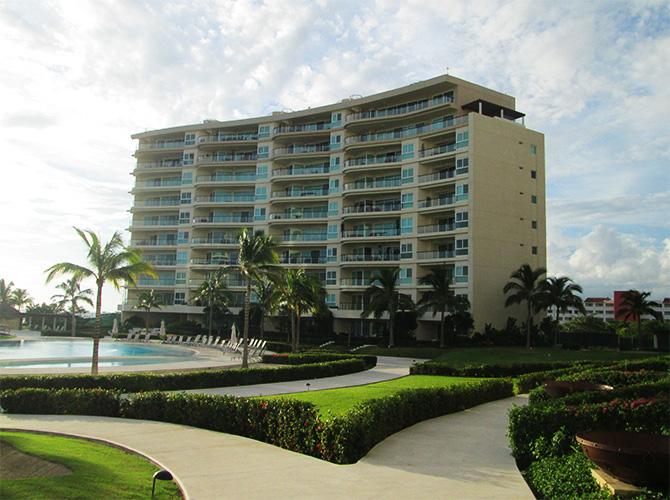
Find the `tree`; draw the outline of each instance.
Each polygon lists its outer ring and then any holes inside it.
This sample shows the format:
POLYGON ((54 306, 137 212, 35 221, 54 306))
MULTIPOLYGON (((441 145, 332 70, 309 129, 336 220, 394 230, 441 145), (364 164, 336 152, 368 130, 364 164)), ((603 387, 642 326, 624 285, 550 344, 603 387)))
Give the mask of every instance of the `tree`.
POLYGON ((76 314, 83 311, 78 304, 80 301, 93 307, 93 302, 89 296, 93 294, 91 289, 81 290, 80 277, 73 276, 72 278, 56 286, 57 289, 62 290, 62 294, 57 294, 52 296, 52 300, 57 299, 59 306, 63 308, 70 307, 71 317, 71 333, 73 337, 76 336, 76 314))
POLYGON ((56 276, 67 275, 81 279, 91 278, 95 280, 97 289, 95 311, 95 321, 93 341, 92 368, 91 372, 94 376, 98 374, 98 359, 100 332, 100 324, 103 286, 108 281, 118 290, 122 282, 134 286, 136 278, 141 275, 147 275, 157 278, 152 265, 142 259, 139 253, 124 246, 120 233, 115 232, 110 240, 106 243, 102 244, 98 235, 90 230, 82 230, 75 227, 74 229, 84 242, 88 250, 86 258, 89 267, 67 262, 55 264, 46 270, 47 275, 46 282, 51 282, 56 276))
POLYGON ((197 291, 194 299, 207 304, 209 317, 208 326, 208 340, 211 340, 212 332, 214 309, 218 306, 227 306, 230 298, 226 290, 227 286, 225 281, 226 273, 224 269, 218 269, 211 277, 203 282, 197 291))
POLYGON ((4 279, 0 279, 0 303, 9 304, 10 299, 12 295, 14 283, 10 282, 6 284, 4 279))
POLYGON ((265 318, 274 313, 277 309, 279 301, 279 296, 272 282, 261 276, 261 279, 254 282, 253 286, 253 290, 257 298, 257 302, 255 306, 260 312, 260 337, 263 341, 265 331, 264 326, 265 318))
POLYGON ((533 315, 538 313, 543 307, 543 294, 542 285, 543 281, 540 279, 547 271, 543 268, 532 269, 529 264, 524 264, 510 275, 510 281, 504 286, 503 291, 505 294, 512 293, 506 298, 505 305, 507 307, 516 304, 520 304, 526 302, 527 311, 526 332, 526 348, 530 350, 532 319, 533 315))
POLYGON ((317 312, 320 308, 325 307, 325 291, 320 281, 312 276, 307 275, 303 269, 289 269, 280 276, 275 276, 273 282, 276 288, 276 292, 278 296, 278 304, 284 307, 288 310, 291 317, 291 327, 292 349, 293 353, 297 352, 300 339, 300 317, 305 312, 317 312))
POLYGON ((389 313, 389 348, 394 346, 394 325, 397 312, 401 310, 412 310, 415 306, 411 298, 407 295, 399 293, 397 289, 399 270, 390 268, 380 268, 371 279, 368 287, 365 291, 363 297, 364 309, 361 314, 361 317, 366 318, 373 314, 376 319, 379 319, 385 311, 389 313))
POLYGON ((245 312, 245 320, 243 338, 243 357, 242 368, 248 368, 248 339, 252 284, 253 280, 259 280, 263 275, 276 272, 279 260, 275 250, 277 244, 271 237, 259 231, 250 235, 246 228, 237 237, 239 245, 238 265, 231 267, 239 272, 246 279, 245 312))
POLYGON ((150 324, 150 313, 151 309, 160 309, 160 306, 163 305, 162 301, 159 296, 156 295, 154 290, 152 289, 148 291, 141 291, 138 295, 138 301, 134 308, 146 310, 145 325, 147 333, 149 332, 150 324))
MULTIPOLYGON (((26 289, 17 288, 12 291, 11 296, 9 300, 9 305, 16 307, 20 314, 22 312, 22 308, 33 303, 33 299, 29 295, 26 289)), ((23 319, 22 318, 19 323, 19 329, 22 329, 23 319)))
POLYGON ((582 293, 583 291, 580 285, 573 283, 571 279, 567 277, 549 277, 541 284, 543 308, 548 308, 552 306, 556 308, 553 342, 554 347, 558 342, 558 329, 559 313, 564 312, 571 307, 575 308, 583 314, 587 314, 582 300, 576 293, 582 293))
POLYGON ((662 315, 654 309, 661 306, 656 302, 648 299, 652 292, 642 292, 632 289, 623 294, 623 299, 620 305, 618 315, 627 321, 635 320, 637 324, 638 340, 638 349, 642 348, 642 329, 641 331, 642 316, 646 315, 650 315, 658 320, 662 320, 662 315))
POLYGON ((440 314, 440 348, 444 348, 444 338, 445 310, 448 308, 455 313, 469 310, 470 305, 468 299, 464 297, 457 297, 451 289, 451 285, 452 281, 451 272, 446 266, 436 266, 430 268, 430 273, 418 279, 418 285, 429 285, 431 288, 423 293, 417 304, 420 312, 432 311, 433 317, 439 312, 440 314))

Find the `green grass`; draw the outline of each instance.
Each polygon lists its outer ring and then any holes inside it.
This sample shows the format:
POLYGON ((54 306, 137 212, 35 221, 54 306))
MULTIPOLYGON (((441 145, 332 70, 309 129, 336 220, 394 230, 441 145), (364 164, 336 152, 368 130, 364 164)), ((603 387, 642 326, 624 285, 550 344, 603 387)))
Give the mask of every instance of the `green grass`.
MULTIPOLYGON (((49 435, 13 432, 0 432, 0 439, 19 450, 46 460, 63 464, 71 470, 73 474, 58 477, 28 478, 10 480, 3 478, 0 484, 0 496, 3 500, 56 498, 61 499, 146 499, 151 497, 152 477, 159 467, 145 459, 117 448, 81 439, 49 435)), ((157 481, 155 498, 176 500, 183 498, 177 485, 169 481, 157 481)))
POLYGON ((456 367, 462 367, 468 365, 529 363, 544 362, 573 361, 605 361, 634 360, 658 355, 658 353, 644 352, 605 350, 600 349, 573 351, 563 350, 546 347, 537 347, 527 351, 524 347, 479 347, 446 349, 432 348, 389 348, 367 347, 355 352, 361 354, 371 354, 381 356, 393 356, 406 357, 414 359, 429 359, 435 362, 444 362, 456 367))
POLYGON ((329 415, 328 411, 333 416, 340 415, 352 409, 354 405, 363 401, 388 396, 400 390, 433 387, 444 387, 466 382, 481 380, 472 378, 414 375, 392 380, 368 385, 345 388, 297 393, 275 396, 263 397, 263 399, 281 398, 292 399, 314 403, 321 417, 326 419, 329 415))

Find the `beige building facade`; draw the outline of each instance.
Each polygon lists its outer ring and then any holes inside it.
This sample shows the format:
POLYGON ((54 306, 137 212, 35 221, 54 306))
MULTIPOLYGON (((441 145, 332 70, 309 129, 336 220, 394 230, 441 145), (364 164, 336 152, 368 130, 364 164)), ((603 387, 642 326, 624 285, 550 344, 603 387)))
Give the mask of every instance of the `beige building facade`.
MULTIPOLYGON (((224 122, 208 120, 203 123, 135 134, 138 143, 132 206, 131 247, 140 251, 158 272, 158 280, 142 278, 136 288, 129 289, 122 310, 128 316, 140 290, 155 289, 164 302, 159 315, 169 319, 202 319, 202 308, 194 304, 193 295, 202 282, 219 267, 237 261, 235 235, 244 227, 269 233, 279 242, 280 263, 287 267, 300 267, 323 281, 335 320, 335 332, 375 336, 383 329, 383 322, 361 319, 363 292, 377 269, 389 266, 400 270, 400 290, 418 301, 422 290, 416 281, 437 264, 450 268, 455 292, 469 297, 476 330, 488 323, 502 327, 509 315, 524 319, 523 308, 505 308, 502 289, 512 272, 525 263, 546 268, 544 136, 524 126, 524 115, 515 110, 515 98, 450 76, 445 75, 368 97, 345 99, 335 104, 294 112, 276 112, 264 117, 224 122)), ((438 319, 426 314, 419 322, 418 339, 435 338, 438 319)), ((228 276, 229 289, 235 293, 235 306, 241 306, 245 286, 240 276, 228 276)))

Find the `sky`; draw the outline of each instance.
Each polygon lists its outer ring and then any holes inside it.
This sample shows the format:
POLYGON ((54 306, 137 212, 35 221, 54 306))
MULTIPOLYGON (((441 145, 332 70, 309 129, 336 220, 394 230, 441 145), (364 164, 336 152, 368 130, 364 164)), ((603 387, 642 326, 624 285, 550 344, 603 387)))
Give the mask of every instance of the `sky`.
MULTIPOLYGON (((518 109, 526 114, 525 125, 546 135, 548 275, 568 276, 583 287, 585 296, 612 296, 612 290, 650 290, 655 299, 670 297, 670 7, 666 0, 403 0, 183 0, 3 0, 0 4, 0 125, 1 164, 0 277, 28 291, 37 302, 50 301, 56 282, 46 285, 44 270, 58 261, 85 263, 85 248, 72 226, 94 230, 106 241, 118 230, 128 243, 135 143, 132 133, 201 122, 205 119, 229 120, 264 115, 287 108, 297 110, 333 103, 355 94, 368 96, 446 73, 515 96, 518 109)), ((102 310, 115 311, 123 296, 107 285, 102 310)))

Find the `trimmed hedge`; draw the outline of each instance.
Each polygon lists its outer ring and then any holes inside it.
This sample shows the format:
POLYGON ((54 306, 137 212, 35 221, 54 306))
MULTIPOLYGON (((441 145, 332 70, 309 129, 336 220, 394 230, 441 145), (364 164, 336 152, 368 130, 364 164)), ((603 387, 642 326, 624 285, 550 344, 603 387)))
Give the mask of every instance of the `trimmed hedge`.
POLYGON ((570 442, 577 432, 589 430, 606 430, 610 429, 638 431, 662 434, 668 432, 668 399, 649 399, 641 398, 633 401, 618 399, 603 403, 593 403, 574 406, 563 403, 545 404, 513 408, 509 414, 508 436, 511 443, 512 454, 523 466, 532 462, 533 448, 537 445, 536 440, 550 440, 560 429, 570 442))
POLYGON ((377 365, 377 356, 371 355, 342 354, 338 353, 322 352, 306 352, 295 354, 266 354, 262 356, 262 362, 268 364, 291 365, 298 365, 336 361, 351 359, 363 359, 367 368, 371 368, 377 365))
POLYGON ((45 389, 27 388, 28 389, 8 390, 0 391, 0 405, 7 413, 24 414, 59 414, 90 415, 114 417, 119 417, 120 399, 120 394, 114 391, 98 390, 74 389, 49 390, 45 389))
POLYGON ((325 422, 321 432, 321 454, 324 459, 339 464, 349 464, 357 462, 374 446, 391 435, 418 422, 467 409, 477 405, 513 395, 513 383, 507 380, 486 380, 481 382, 460 384, 449 387, 404 390, 387 397, 363 402, 357 405, 348 413, 325 422))
POLYGON ((153 373, 127 373, 107 374, 95 376, 89 375, 46 375, 2 376, 0 382, 2 389, 38 388, 53 389, 101 389, 131 392, 173 390, 181 390, 259 384, 329 377, 359 372, 366 368, 363 359, 345 359, 345 360, 272 368, 263 368, 216 370, 205 370, 185 372, 153 373))
POLYGON ((451 366, 447 363, 431 362, 426 362, 422 363, 415 363, 410 369, 410 375, 431 375, 465 377, 516 377, 524 374, 542 371, 553 370, 561 368, 572 368, 577 364, 572 362, 537 363, 517 364, 493 364, 469 365, 459 368, 451 366))

